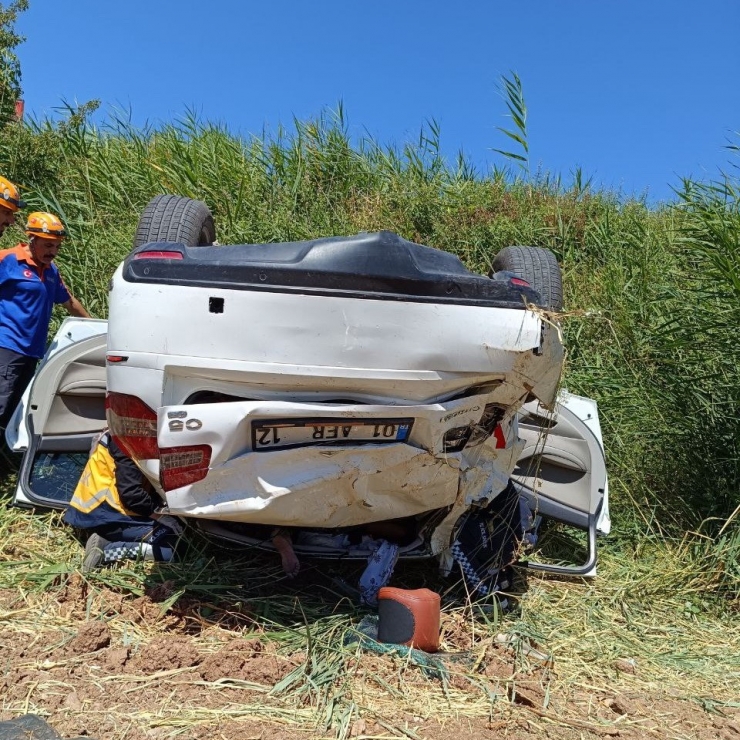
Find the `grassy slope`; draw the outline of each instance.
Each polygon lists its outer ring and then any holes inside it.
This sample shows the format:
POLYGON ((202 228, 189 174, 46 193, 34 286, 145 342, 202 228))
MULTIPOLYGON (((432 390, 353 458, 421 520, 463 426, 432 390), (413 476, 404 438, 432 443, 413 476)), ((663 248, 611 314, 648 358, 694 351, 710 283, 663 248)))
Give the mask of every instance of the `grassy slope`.
MULTIPOLYGON (((740 538, 735 508, 740 502, 737 464, 739 351, 737 347, 740 219, 733 181, 702 187, 688 182, 683 206, 648 209, 642 203, 584 189, 563 190, 545 177, 536 183, 508 182, 501 176, 473 177, 466 166, 450 169, 438 157, 434 135, 398 151, 367 141, 352 146, 339 121, 311 121, 275 140, 237 141, 223 130, 191 120, 145 133, 113 120, 102 133, 73 118, 63 126, 5 130, 0 137, 2 171, 24 185, 32 205, 61 212, 72 234, 59 261, 72 289, 96 315, 105 316, 107 278, 129 248, 139 212, 152 195, 171 191, 205 200, 215 212, 221 242, 273 241, 383 229, 457 253, 472 269, 484 272, 499 248, 516 243, 551 247, 563 265, 567 313, 563 320, 569 352, 566 385, 599 401, 608 455, 616 533, 603 543, 599 579, 589 583, 566 583, 533 577, 520 613, 492 626, 463 606, 450 606, 445 617, 472 625, 465 633, 470 645, 479 645, 498 630, 538 643, 554 655, 559 671, 553 687, 564 702, 582 685, 629 685, 639 691, 675 684, 691 700, 731 701, 738 676, 737 635, 727 628, 737 611, 740 538), (635 659, 638 674, 614 675, 617 659, 635 659)), ((9 509, 0 514, 0 588, 58 593, 79 561, 76 543, 48 517, 34 519, 9 509)), ((223 563, 215 580, 207 552, 165 575, 189 595, 220 594, 237 578, 255 577, 250 562, 223 563)), ((335 728, 349 705, 336 679, 348 655, 336 655, 336 641, 317 639, 315 658, 330 677, 312 688, 316 713, 328 713, 335 728)), ((306 643, 306 628, 291 595, 270 598, 271 608, 246 630, 277 631, 276 644, 288 651, 306 643)), ((328 616, 329 600, 304 592, 300 599, 312 635, 337 635, 356 615, 328 616)), ((103 575, 99 587, 140 593, 151 576, 142 568, 103 575)), ((250 595, 259 599, 266 586, 258 578, 250 595)), ((480 694, 468 708, 480 713, 480 694)))

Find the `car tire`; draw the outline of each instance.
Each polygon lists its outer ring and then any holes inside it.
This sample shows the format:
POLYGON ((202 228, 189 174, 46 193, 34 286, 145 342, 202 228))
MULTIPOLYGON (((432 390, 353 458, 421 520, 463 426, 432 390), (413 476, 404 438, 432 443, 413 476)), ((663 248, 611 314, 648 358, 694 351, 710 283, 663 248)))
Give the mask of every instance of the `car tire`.
POLYGON ((179 243, 189 247, 210 246, 214 244, 216 237, 214 220, 210 210, 204 202, 177 195, 158 195, 151 199, 145 208, 139 220, 133 246, 137 247, 149 242, 162 242, 179 243))
POLYGON ((493 272, 503 271, 508 272, 524 280, 539 293, 541 300, 538 305, 547 310, 558 312, 563 309, 563 292, 561 271, 555 256, 551 250, 545 248, 526 246, 510 246, 501 250, 493 260, 493 272))

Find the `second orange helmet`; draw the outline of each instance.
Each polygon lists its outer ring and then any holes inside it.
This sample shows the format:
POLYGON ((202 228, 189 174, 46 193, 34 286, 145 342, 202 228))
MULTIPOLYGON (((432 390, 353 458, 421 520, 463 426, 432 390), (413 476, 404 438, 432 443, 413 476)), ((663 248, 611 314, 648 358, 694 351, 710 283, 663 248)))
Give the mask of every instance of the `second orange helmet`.
POLYGON ((49 239, 58 239, 66 237, 67 233, 61 221, 56 215, 46 212, 34 212, 29 215, 25 230, 26 234, 30 236, 49 239))

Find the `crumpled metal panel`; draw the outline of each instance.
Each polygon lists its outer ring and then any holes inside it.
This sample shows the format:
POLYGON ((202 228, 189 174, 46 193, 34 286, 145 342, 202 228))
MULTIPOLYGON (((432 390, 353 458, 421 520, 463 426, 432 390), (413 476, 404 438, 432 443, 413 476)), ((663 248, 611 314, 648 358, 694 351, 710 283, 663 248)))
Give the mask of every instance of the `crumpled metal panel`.
POLYGON ((507 437, 507 447, 503 449, 496 449, 494 439, 487 440, 485 444, 463 453, 461 462, 458 491, 454 504, 445 518, 432 533, 431 546, 432 554, 443 555, 447 552, 454 526, 461 515, 472 505, 484 506, 504 490, 508 484, 509 477, 524 446, 524 442, 516 437, 516 425, 512 423, 512 427, 507 437))
POLYGON ((312 448, 309 455, 305 448, 278 450, 267 454, 253 453, 233 460, 211 473, 203 486, 193 486, 168 493, 167 498, 172 513, 205 518, 288 526, 317 527, 343 527, 408 516, 453 504, 457 491, 459 455, 440 458, 406 444, 394 443, 360 450, 353 448, 312 448))
POLYGON ((159 409, 158 445, 162 448, 205 444, 212 448, 211 468, 204 480, 165 493, 171 513, 187 517, 299 527, 345 527, 413 515, 450 506, 450 512, 432 536, 432 548, 436 554, 446 549, 454 523, 471 504, 488 502, 505 488, 521 448, 516 436, 514 415, 529 394, 536 394, 546 406, 554 403, 564 355, 557 331, 543 323, 542 342, 537 349, 511 353, 509 371, 497 376, 492 372, 488 387, 455 400, 421 405, 309 403, 261 400, 208 404, 167 406, 159 409), (305 419, 315 417, 337 419, 338 424, 347 419, 412 418, 414 427, 405 443, 322 445, 264 451, 252 449, 252 425, 255 421, 305 419), (486 407, 498 407, 501 430, 497 439, 481 432, 486 407), (452 430, 467 430, 473 435, 465 448, 452 451, 444 436, 452 430))
MULTIPOLYGON (((493 429, 483 430, 465 452, 445 450, 445 435, 449 430, 476 429, 486 409, 497 395, 498 389, 444 403, 419 406, 390 406, 243 402, 167 407, 160 410, 158 440, 161 448, 207 444, 213 449, 211 468, 205 480, 165 493, 171 513, 187 516, 290 526, 338 527, 402 517, 452 505, 459 498, 461 462, 469 472, 470 501, 491 487, 493 479, 506 479, 508 469, 493 470, 500 462, 507 468, 514 465, 507 450, 496 450, 496 439, 487 437, 493 429), (413 426, 407 443, 320 445, 265 451, 252 450, 251 425, 255 420, 302 418, 336 418, 338 423, 348 418, 412 417, 413 426), (188 431, 186 423, 197 419, 197 429, 188 431), (170 424, 170 416, 180 423, 170 424)), ((507 428, 512 410, 501 421, 507 428)))

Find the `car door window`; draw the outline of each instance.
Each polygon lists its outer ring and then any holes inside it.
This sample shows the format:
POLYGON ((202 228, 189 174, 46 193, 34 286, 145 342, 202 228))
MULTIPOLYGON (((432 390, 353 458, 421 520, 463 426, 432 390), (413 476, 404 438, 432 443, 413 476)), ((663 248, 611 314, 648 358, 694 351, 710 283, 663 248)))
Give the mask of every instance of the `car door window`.
POLYGON ((71 498, 88 458, 88 450, 79 452, 59 451, 38 451, 34 456, 28 479, 28 486, 34 497, 50 504, 66 504, 71 498))

